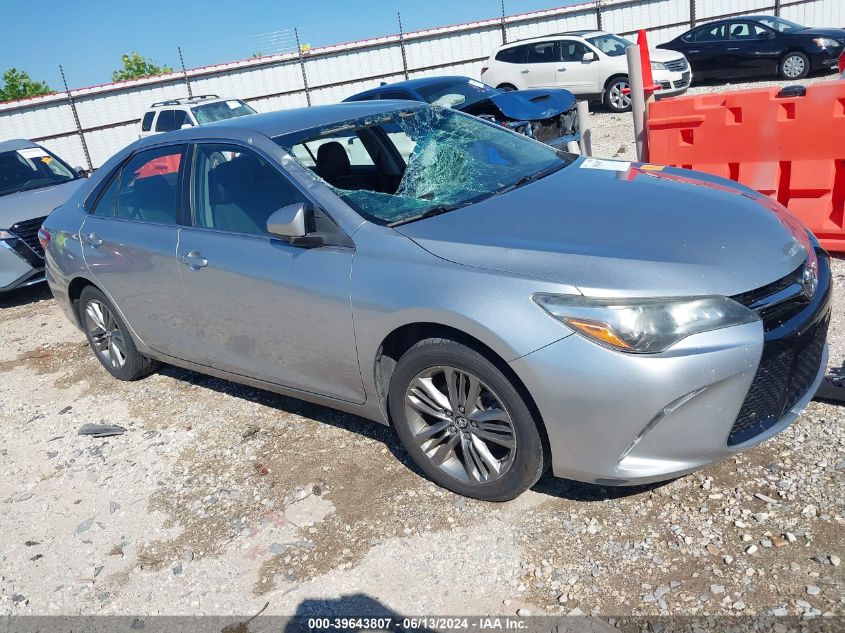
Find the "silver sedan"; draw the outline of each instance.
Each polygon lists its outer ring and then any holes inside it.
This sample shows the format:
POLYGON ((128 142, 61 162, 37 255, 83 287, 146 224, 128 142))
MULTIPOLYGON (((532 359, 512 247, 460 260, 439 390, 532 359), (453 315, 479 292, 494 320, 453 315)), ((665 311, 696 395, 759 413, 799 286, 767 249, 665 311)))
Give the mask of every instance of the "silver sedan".
POLYGON ((463 113, 408 102, 373 101, 265 114, 143 139, 111 158, 72 199, 49 216, 41 232, 51 290, 107 370, 119 380, 137 380, 164 362, 305 399, 393 426, 411 457, 432 480, 460 494, 491 500, 509 500, 529 488, 550 465, 555 475, 608 485, 626 485, 670 479, 757 444, 786 428, 810 399, 824 372, 831 283, 827 256, 810 234, 778 203, 730 181, 684 170, 572 156, 463 113))

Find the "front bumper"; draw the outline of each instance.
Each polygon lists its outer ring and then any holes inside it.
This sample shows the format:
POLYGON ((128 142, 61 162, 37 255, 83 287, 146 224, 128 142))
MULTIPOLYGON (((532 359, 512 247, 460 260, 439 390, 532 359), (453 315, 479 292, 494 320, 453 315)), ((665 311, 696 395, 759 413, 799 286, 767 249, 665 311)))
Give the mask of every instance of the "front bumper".
POLYGON ((552 466, 555 476, 606 485, 633 485, 665 480, 696 470, 770 438, 788 426, 812 398, 823 377, 827 362, 827 345, 822 345, 821 357, 808 388, 775 419, 768 422, 741 443, 729 445, 729 438, 760 367, 761 358, 769 353, 773 339, 798 338, 830 314, 830 269, 820 269, 819 289, 813 302, 777 330, 764 332, 762 321, 691 336, 659 355, 630 355, 604 348, 575 334, 510 363, 527 386, 544 420, 552 455, 552 466))
POLYGON ((20 244, 20 240, 0 240, 0 293, 41 282, 44 278, 44 268, 43 261, 36 257, 33 252, 32 257, 27 257, 27 246, 20 244))
POLYGON ((691 68, 687 67, 687 69, 681 72, 667 71, 653 71, 653 78, 655 83, 660 85, 661 89, 655 92, 655 97, 659 99, 664 97, 677 96, 687 91, 691 84, 693 76, 691 68))

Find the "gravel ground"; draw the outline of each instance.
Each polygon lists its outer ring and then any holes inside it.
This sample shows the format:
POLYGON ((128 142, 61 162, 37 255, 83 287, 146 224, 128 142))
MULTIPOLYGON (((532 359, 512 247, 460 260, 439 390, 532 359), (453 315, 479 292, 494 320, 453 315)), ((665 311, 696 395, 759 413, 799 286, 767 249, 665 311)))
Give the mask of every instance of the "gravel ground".
MULTIPOLYGON (((788 430, 755 449, 665 485, 638 489, 609 489, 547 477, 516 501, 494 505, 461 498, 432 485, 410 466, 391 431, 362 419, 168 366, 138 383, 111 380, 42 286, 0 297, 0 425, 0 614, 254 614, 268 601, 270 614, 340 614, 359 613, 447 614, 524 613, 631 615, 845 615, 845 408, 814 401, 788 430), (101 440, 76 434, 88 422, 121 424, 126 434, 101 440)), ((834 259, 835 305, 830 337, 831 367, 845 362, 845 259, 834 259)), ((596 114, 596 154, 611 156, 632 137, 624 116, 596 114)))

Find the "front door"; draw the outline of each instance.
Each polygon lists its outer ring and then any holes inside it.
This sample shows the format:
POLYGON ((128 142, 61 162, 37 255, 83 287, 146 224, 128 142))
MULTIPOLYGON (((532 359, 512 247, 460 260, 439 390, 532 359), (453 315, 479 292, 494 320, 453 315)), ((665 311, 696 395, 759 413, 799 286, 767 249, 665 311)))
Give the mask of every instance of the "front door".
POLYGON ((307 199, 272 163, 251 149, 236 145, 201 143, 196 146, 192 184, 193 224, 181 230, 179 249, 179 268, 185 295, 190 301, 191 330, 185 334, 191 345, 185 359, 276 384, 358 403, 365 401, 357 358, 349 294, 353 249, 340 247, 300 248, 266 233, 266 221, 275 210, 307 199))
POLYGON ((128 324, 140 339, 155 350, 171 355, 180 346, 183 314, 180 309, 183 296, 176 259, 179 230, 182 169, 185 145, 170 145, 136 153, 112 178, 90 210, 80 230, 83 258, 98 286, 112 298, 128 324))
POLYGON ((600 92, 601 88, 598 84, 598 59, 591 61, 585 61, 584 56, 590 51, 584 43, 576 40, 560 40, 559 44, 560 58, 556 71, 556 82, 559 87, 565 88, 577 95, 596 94, 600 92))

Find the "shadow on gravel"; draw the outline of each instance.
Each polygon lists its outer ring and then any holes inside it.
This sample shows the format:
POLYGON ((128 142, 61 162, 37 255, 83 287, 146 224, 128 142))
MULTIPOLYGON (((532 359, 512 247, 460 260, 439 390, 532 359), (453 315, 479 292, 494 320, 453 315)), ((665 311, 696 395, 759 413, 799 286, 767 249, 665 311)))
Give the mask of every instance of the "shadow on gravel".
POLYGON ((32 286, 17 289, 4 293, 0 294, 0 309, 15 307, 39 301, 52 299, 52 293, 46 283, 39 283, 32 286))
POLYGON ((162 365, 156 373, 178 380, 234 397, 273 408, 281 412, 305 417, 318 422, 336 427, 382 443, 398 461, 418 475, 427 479, 425 475, 408 456, 392 428, 364 418, 301 400, 169 365, 162 365))
POLYGON ((671 482, 672 480, 637 486, 605 486, 554 477, 550 470, 531 488, 534 492, 575 501, 586 502, 598 502, 633 496, 655 490, 671 482))

